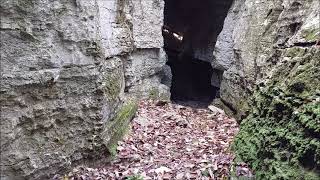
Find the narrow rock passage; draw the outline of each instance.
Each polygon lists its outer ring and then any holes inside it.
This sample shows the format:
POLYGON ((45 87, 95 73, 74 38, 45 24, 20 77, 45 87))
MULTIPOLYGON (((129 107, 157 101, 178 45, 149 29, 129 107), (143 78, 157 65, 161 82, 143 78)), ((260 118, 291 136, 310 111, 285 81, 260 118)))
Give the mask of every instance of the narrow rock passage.
POLYGON ((95 169, 91 168, 79 167, 75 169, 69 174, 69 178, 74 179, 222 179, 230 176, 230 168, 233 161, 234 157, 228 149, 230 144, 238 130, 238 125, 235 119, 227 117, 221 110, 211 107, 211 110, 207 109, 196 109, 175 104, 149 101, 142 101, 139 106, 139 109, 135 118, 133 119, 131 132, 125 138, 123 142, 120 142, 117 148, 118 153, 116 159, 110 164, 105 167, 95 169))

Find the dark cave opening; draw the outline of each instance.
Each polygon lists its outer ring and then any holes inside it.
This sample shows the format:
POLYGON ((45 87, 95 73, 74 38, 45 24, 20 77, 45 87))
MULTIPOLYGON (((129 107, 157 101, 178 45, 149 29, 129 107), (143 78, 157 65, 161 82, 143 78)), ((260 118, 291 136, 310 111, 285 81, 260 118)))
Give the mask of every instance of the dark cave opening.
POLYGON ((234 0, 202 0, 201 2, 192 0, 165 0, 164 21, 162 32, 164 40, 164 48, 168 56, 167 66, 168 64, 170 66, 172 75, 171 90, 171 100, 184 102, 193 101, 207 104, 211 103, 216 96, 219 96, 219 92, 220 84, 215 82, 220 81, 223 71, 212 68, 213 52, 217 38, 223 27, 224 20, 233 1, 234 0))
POLYGON ((213 72, 213 70, 210 63, 192 58, 193 57, 186 57, 180 61, 177 57, 170 56, 167 64, 171 67, 172 77, 171 96, 171 100, 176 102, 183 101, 196 101, 206 103, 210 103, 214 98, 216 94, 217 88, 211 85, 211 79, 213 72))

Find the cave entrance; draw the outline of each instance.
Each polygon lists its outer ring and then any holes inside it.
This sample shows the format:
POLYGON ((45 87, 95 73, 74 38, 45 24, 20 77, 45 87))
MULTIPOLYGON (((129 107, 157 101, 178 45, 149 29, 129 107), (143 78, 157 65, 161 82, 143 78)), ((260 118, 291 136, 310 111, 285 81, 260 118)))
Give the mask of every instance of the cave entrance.
POLYGON ((172 75, 171 90, 171 100, 178 102, 182 102, 195 101, 201 104, 210 104, 214 98, 219 95, 219 91, 220 85, 218 77, 222 75, 223 71, 212 68, 213 52, 217 38, 223 27, 224 20, 233 1, 234 0, 204 0, 200 1, 188 0, 165 0, 164 19, 164 23, 162 33, 164 40, 164 48, 168 56, 167 66, 168 64, 170 66, 172 75))
POLYGON ((203 105, 208 104, 213 100, 216 94, 217 88, 211 85, 211 79, 213 72, 211 64, 207 62, 203 61, 190 57, 184 57, 183 59, 179 59, 179 57, 174 56, 170 56, 167 63, 171 68, 172 75, 171 92, 171 100, 177 102, 190 102, 188 103, 197 102, 203 104, 203 105))

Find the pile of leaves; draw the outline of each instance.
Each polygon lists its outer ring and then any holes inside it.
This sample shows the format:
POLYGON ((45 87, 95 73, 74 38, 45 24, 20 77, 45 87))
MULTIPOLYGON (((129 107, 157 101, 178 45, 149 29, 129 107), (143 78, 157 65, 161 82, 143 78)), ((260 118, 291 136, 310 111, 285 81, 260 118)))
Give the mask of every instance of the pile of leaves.
POLYGON ((164 102, 142 101, 139 105, 139 109, 136 116, 132 122, 132 129, 123 142, 119 142, 117 149, 117 155, 114 161, 104 167, 99 168, 77 167, 64 178, 71 179, 79 179, 83 180, 92 179, 175 179, 225 179, 231 176, 231 167, 233 167, 233 172, 234 176, 238 176, 242 175, 249 176, 253 175, 244 163, 234 166, 233 162, 234 156, 228 149, 230 144, 238 130, 238 126, 235 119, 227 117, 222 110, 212 106, 207 109, 197 109, 164 102))

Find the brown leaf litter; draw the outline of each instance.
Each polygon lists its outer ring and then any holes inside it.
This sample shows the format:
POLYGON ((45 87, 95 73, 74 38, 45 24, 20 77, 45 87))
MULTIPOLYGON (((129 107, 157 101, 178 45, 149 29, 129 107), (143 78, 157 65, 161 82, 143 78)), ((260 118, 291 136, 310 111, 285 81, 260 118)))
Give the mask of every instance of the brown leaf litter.
MULTIPOLYGON (((132 130, 128 136, 121 142, 117 148, 118 154, 114 161, 104 167, 99 168, 77 167, 64 178, 68 179, 79 180, 126 179, 137 180, 142 179, 146 180, 151 179, 174 179, 178 180, 193 179, 201 180, 216 179, 228 179, 231 175, 230 170, 232 166, 234 155, 229 150, 229 146, 239 129, 237 122, 234 118, 230 118, 220 109, 210 105, 208 108, 197 109, 170 103, 150 101, 140 101, 138 113, 131 123, 132 130)), ((244 164, 239 164, 233 169, 235 175, 252 176, 251 170, 244 164)))

